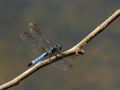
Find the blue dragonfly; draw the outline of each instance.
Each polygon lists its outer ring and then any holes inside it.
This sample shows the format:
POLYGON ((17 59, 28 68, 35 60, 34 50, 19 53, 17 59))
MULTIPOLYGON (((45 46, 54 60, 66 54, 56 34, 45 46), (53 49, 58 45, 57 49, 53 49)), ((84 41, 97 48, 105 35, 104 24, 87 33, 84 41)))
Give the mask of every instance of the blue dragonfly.
MULTIPOLYGON (((60 51, 62 50, 62 46, 61 44, 51 45, 53 44, 49 42, 49 40, 45 37, 43 33, 41 32, 40 31, 36 24, 32 23, 29 23, 29 33, 25 32, 20 33, 20 36, 22 40, 34 53, 39 55, 38 57, 31 61, 28 65, 29 66, 31 66, 42 60, 43 60, 48 57, 50 58, 52 55, 57 55, 58 53, 61 54, 60 51)), ((67 71, 65 70, 70 70, 72 67, 72 65, 68 62, 64 60, 60 60, 62 61, 58 61, 54 63, 54 66, 58 68, 67 71)))

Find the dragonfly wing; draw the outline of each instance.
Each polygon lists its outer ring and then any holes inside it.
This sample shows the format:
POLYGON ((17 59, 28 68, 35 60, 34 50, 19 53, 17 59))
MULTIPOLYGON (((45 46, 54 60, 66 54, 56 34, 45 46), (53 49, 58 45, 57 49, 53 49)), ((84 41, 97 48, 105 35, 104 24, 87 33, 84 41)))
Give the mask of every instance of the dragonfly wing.
POLYGON ((52 64, 59 69, 66 71, 71 70, 73 68, 72 64, 71 64, 68 62, 64 60, 59 60, 61 61, 58 61, 52 64))
POLYGON ((46 48, 46 49, 50 46, 50 42, 48 40, 44 35, 39 29, 37 25, 33 23, 29 23, 29 30, 31 35, 36 41, 39 45, 40 49, 42 46, 42 48, 46 48))
POLYGON ((39 30, 39 29, 36 24, 30 23, 29 22, 29 27, 30 33, 25 32, 21 33, 20 32, 20 36, 23 42, 29 47, 30 47, 30 50, 31 48, 33 52, 39 55, 41 53, 45 52, 47 48, 49 48, 50 43, 46 38, 39 30))
POLYGON ((35 39, 28 33, 27 32, 24 32, 20 33, 20 36, 23 42, 31 49, 32 49, 33 52, 37 54, 40 54, 41 53, 39 45, 35 39))

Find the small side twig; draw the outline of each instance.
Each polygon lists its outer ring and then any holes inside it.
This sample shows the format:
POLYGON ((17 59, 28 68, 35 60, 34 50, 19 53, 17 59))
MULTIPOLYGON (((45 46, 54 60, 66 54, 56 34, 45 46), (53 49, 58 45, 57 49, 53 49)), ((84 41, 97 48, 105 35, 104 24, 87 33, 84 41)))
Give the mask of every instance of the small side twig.
POLYGON ((119 16, 120 16, 120 9, 117 10, 107 19, 95 29, 88 35, 80 42, 76 45, 70 49, 66 51, 63 52, 63 55, 57 55, 57 59, 55 56, 51 57, 50 61, 49 59, 47 59, 38 63, 21 74, 17 76, 17 77, 10 81, 0 86, 0 90, 4 90, 19 84, 20 82, 29 76, 36 71, 41 68, 57 61, 65 57, 67 57, 71 55, 79 54, 83 54, 85 52, 82 50, 82 46, 83 47, 92 39, 101 32, 111 23, 119 16))

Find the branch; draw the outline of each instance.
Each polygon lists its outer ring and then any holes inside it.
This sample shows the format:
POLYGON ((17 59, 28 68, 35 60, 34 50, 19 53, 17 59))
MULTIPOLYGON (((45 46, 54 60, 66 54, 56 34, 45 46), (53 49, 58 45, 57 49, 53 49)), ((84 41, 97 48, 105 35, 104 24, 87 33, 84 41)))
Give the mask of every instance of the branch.
POLYGON ((95 29, 80 42, 70 49, 61 53, 63 53, 63 55, 60 55, 58 54, 56 59, 56 56, 51 57, 51 59, 47 59, 43 61, 39 62, 35 65, 27 70, 21 74, 17 76, 17 77, 10 81, 0 86, 0 90, 4 90, 19 84, 20 82, 26 78, 39 69, 48 65, 62 59, 62 58, 67 57, 73 55, 79 54, 83 54, 84 52, 82 49, 87 43, 97 35, 104 30, 105 30, 106 27, 111 23, 119 16, 120 16, 120 9, 117 10, 107 19, 95 29))

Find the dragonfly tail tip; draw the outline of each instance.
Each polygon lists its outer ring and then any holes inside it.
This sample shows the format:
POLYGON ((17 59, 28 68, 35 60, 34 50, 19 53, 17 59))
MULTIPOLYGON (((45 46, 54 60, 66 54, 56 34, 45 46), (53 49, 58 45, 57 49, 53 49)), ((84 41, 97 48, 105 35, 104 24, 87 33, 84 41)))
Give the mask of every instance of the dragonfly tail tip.
POLYGON ((32 63, 30 63, 29 62, 28 67, 32 65, 32 63))

